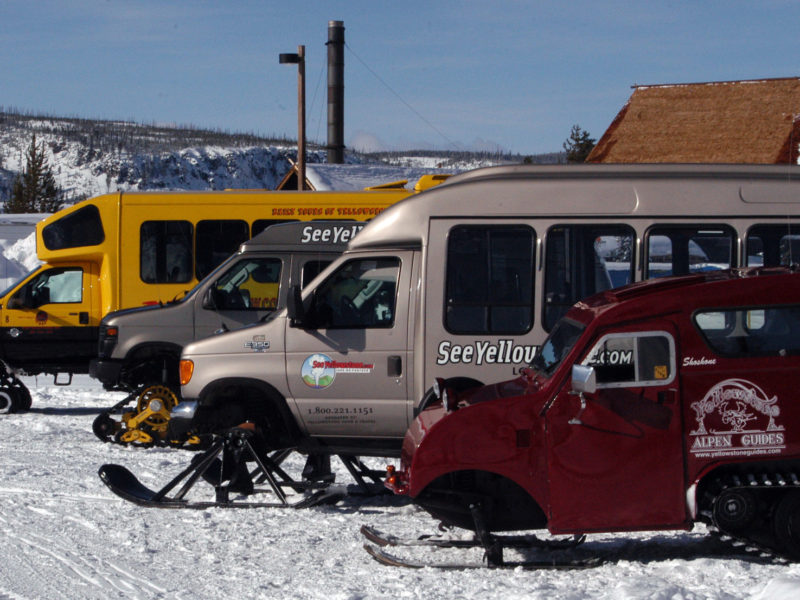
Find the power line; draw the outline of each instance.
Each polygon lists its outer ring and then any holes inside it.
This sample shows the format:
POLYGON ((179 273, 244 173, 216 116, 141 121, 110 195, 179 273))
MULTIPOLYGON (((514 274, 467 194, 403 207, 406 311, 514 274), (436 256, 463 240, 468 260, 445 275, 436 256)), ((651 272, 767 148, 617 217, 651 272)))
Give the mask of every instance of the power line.
POLYGON ((460 145, 449 138, 439 129, 412 106, 371 68, 353 51, 349 44, 345 43, 345 46, 356 59, 385 87, 410 110, 421 120, 437 133, 450 145, 457 149, 463 149, 460 145))

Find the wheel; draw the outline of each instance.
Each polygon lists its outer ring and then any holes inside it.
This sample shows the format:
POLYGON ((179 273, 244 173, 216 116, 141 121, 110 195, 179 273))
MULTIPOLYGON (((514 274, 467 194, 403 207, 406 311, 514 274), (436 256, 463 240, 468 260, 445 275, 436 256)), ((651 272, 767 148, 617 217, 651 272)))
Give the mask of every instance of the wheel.
POLYGON ((93 421, 92 428, 93 432, 101 441, 108 442, 118 429, 118 423, 112 419, 108 413, 102 413, 93 421))
POLYGON ((17 405, 14 412, 27 412, 32 407, 32 399, 29 390, 25 386, 20 383, 19 386, 12 388, 17 398, 17 405))
POLYGON ((742 532, 752 524, 757 513, 757 498, 750 490, 733 489, 723 491, 714 502, 713 511, 713 518, 715 523, 721 530, 731 532, 742 532))
POLYGON ((136 402, 136 409, 139 414, 149 412, 146 416, 139 424, 144 424, 158 431, 166 431, 166 426, 169 419, 169 414, 174 407, 178 404, 178 398, 171 388, 162 384, 153 384, 145 387, 138 396, 136 402))
POLYGON ((794 560, 800 560, 800 491, 792 491, 779 500, 773 515, 773 531, 779 550, 784 552, 794 560))
POLYGON ((16 402, 15 395, 10 388, 0 388, 0 414, 7 414, 15 411, 16 406, 16 402))

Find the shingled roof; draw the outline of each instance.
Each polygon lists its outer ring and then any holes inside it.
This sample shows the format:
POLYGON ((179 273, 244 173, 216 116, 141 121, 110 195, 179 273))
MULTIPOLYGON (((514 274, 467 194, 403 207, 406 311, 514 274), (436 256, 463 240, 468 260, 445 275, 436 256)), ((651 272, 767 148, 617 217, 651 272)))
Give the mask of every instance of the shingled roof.
POLYGON ((586 162, 605 163, 736 163, 797 164, 800 147, 800 78, 777 79, 641 86, 633 86, 634 92, 589 155, 586 162))

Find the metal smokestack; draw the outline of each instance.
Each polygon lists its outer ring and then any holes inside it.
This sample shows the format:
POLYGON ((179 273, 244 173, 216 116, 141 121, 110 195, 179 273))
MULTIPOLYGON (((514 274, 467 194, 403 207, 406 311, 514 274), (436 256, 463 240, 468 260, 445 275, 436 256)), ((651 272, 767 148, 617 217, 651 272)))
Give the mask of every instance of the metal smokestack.
POLYGON ((328 163, 339 164, 344 162, 344 29, 343 21, 329 21, 327 49, 328 57, 328 108, 327 159, 328 163))

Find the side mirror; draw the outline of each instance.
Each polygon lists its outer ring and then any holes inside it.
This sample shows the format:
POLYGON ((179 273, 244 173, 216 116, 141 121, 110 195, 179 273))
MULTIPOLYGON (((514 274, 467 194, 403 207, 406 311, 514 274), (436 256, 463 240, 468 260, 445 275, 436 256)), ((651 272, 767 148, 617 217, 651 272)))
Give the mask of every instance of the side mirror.
POLYGON ((306 316, 301 296, 301 288, 297 285, 293 285, 289 290, 287 301, 287 313, 293 326, 297 326, 302 327, 306 316))
POLYGON ((24 308, 22 300, 16 296, 9 299, 6 305, 6 309, 20 309, 24 308))
POLYGON ((596 373, 593 367, 576 364, 572 366, 572 390, 577 393, 594 393, 597 387, 596 380, 596 373))

